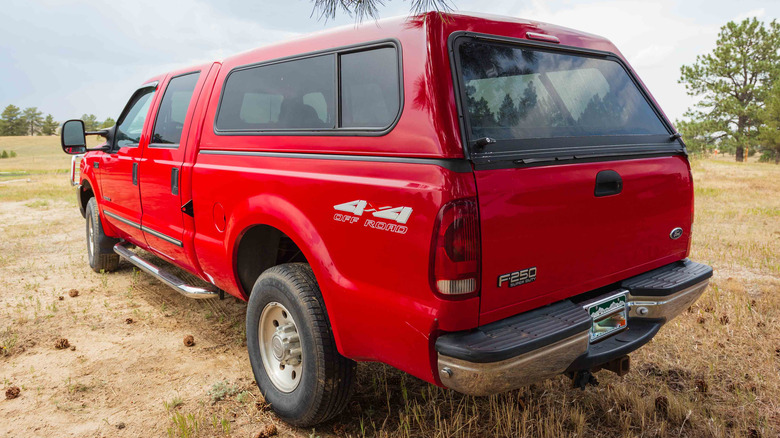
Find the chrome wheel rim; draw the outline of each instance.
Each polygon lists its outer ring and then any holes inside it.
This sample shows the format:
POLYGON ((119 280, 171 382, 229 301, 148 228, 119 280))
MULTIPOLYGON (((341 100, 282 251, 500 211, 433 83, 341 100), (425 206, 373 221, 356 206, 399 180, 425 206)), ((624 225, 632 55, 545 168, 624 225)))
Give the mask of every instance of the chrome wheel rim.
POLYGON ((266 374, 277 389, 284 393, 289 393, 296 389, 302 377, 302 349, 297 327, 291 313, 281 304, 277 302, 271 302, 266 305, 261 313, 258 330, 258 335, 261 357, 266 374))
POLYGON ((92 218, 91 215, 87 221, 87 232, 88 248, 88 252, 90 259, 93 257, 95 244, 94 239, 94 230, 92 222, 92 218))

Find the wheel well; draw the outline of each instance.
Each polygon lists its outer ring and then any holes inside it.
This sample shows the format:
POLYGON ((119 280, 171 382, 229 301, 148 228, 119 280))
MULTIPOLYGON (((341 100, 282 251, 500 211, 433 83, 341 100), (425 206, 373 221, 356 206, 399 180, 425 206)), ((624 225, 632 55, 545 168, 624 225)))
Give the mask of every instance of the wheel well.
POLYGON ((240 284, 246 296, 248 297, 257 278, 268 268, 284 263, 301 262, 307 262, 302 252, 292 239, 276 228, 266 225, 255 225, 243 233, 237 248, 237 259, 236 268, 240 284))
POLYGON ((86 207, 88 202, 90 198, 94 197, 94 193, 92 188, 88 181, 84 180, 84 181, 80 187, 78 195, 79 197, 79 208, 82 216, 86 218, 86 207))

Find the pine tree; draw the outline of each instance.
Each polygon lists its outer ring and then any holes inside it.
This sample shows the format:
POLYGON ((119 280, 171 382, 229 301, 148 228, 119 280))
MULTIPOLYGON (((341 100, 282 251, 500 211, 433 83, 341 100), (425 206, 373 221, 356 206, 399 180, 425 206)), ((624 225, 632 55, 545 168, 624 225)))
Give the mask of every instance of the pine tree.
POLYGON ((746 19, 740 23, 730 22, 721 28, 713 53, 698 57, 693 65, 681 67, 680 83, 684 84, 689 95, 701 97, 696 110, 690 110, 684 115, 695 121, 706 121, 712 135, 718 135, 735 149, 737 161, 744 161, 744 147, 753 147, 757 145, 757 132, 761 123, 759 115, 770 84, 779 75, 780 55, 780 24, 775 19, 767 26, 754 18, 746 19))
POLYGON ((46 136, 55 135, 56 131, 59 126, 58 122, 54 120, 53 116, 51 114, 47 114, 47 115, 43 122, 41 126, 41 131, 42 135, 48 135, 46 136))
POLYGON ((762 142, 762 152, 761 161, 774 161, 775 164, 780 164, 780 78, 774 82, 769 92, 769 96, 764 109, 760 114, 763 124, 761 131, 760 138, 762 142))
MULTIPOLYGON (((339 11, 355 17, 357 21, 361 21, 366 18, 378 18, 379 15, 378 6, 384 6, 384 0, 311 0, 314 4, 314 9, 313 14, 317 12, 320 18, 331 19, 335 17, 339 11)), ((449 0, 411 0, 411 15, 416 15, 428 11, 446 12, 452 9, 449 0)))
POLYGON ((17 107, 13 105, 8 105, 0 115, 0 135, 7 136, 20 136, 25 134, 26 130, 25 122, 22 117, 21 110, 17 107))
POLYGON ((498 111, 498 124, 503 127, 514 127, 520 121, 520 114, 517 107, 509 94, 506 94, 498 111))
POLYGON ((115 125, 117 123, 116 122, 113 118, 109 117, 101 124, 100 128, 102 129, 109 128, 115 125))
POLYGON ((99 129, 99 123, 96 116, 93 114, 83 114, 81 119, 84 123, 86 131, 95 131, 99 129))
POLYGON ((43 121, 42 114, 36 107, 27 108, 23 111, 22 118, 24 119, 25 127, 25 134, 32 136, 40 132, 42 125, 43 121))

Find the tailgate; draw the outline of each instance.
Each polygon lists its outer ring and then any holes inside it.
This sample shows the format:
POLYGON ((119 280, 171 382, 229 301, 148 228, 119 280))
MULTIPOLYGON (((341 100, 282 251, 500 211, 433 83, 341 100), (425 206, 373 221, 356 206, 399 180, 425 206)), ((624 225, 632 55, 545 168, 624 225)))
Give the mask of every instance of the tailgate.
POLYGON ((534 43, 518 39, 467 34, 452 39, 456 86, 467 152, 474 165, 479 207, 481 239, 481 325, 607 285, 686 257, 692 218, 692 185, 684 144, 622 59, 616 54, 534 43))
POLYGON ((539 305, 539 301, 551 302, 588 291, 685 257, 690 234, 692 189, 686 158, 678 156, 632 160, 476 171, 481 223, 482 251, 481 324, 539 305), (597 175, 603 171, 615 171, 622 180, 622 191, 617 194, 596 197, 595 192, 597 175), (677 226, 683 229, 683 236, 674 240, 669 235, 677 226))

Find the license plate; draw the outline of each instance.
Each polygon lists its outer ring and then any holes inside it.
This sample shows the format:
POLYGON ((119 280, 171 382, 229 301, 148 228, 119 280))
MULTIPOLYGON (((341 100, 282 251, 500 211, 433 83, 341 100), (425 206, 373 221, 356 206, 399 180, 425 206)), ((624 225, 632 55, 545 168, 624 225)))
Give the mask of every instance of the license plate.
POLYGON ((592 325, 590 331, 590 342, 592 343, 602 339, 620 331, 627 327, 627 295, 625 291, 599 300, 592 303, 588 303, 585 307, 592 319, 592 325))

